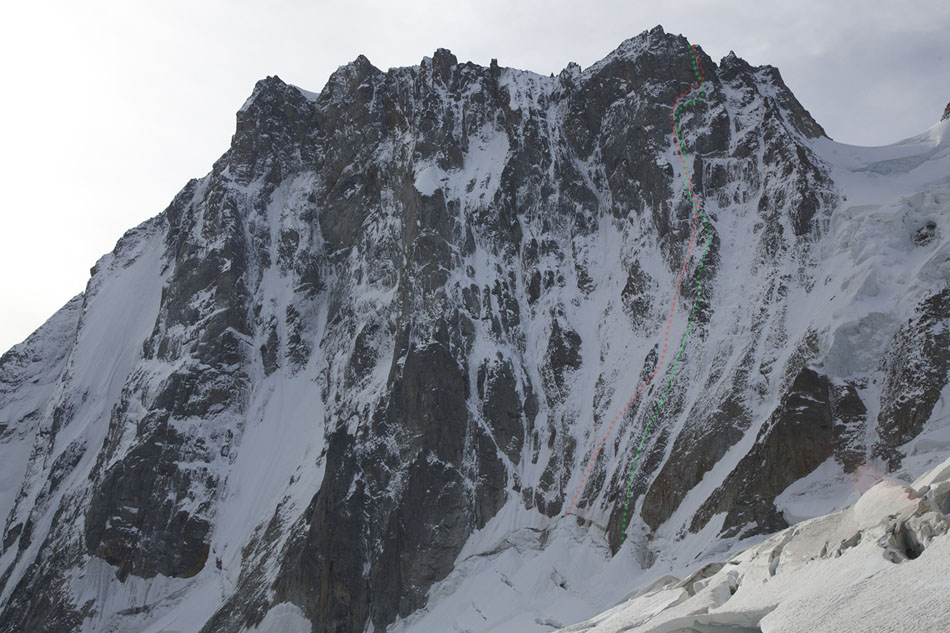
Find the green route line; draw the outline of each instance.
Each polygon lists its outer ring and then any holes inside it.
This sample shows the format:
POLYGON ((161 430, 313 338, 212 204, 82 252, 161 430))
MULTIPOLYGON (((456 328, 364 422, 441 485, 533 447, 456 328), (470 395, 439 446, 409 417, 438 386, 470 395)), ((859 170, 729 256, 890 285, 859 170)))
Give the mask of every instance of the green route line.
MULTIPOLYGON (((694 210, 691 220, 690 237, 681 271, 674 292, 670 314, 666 326, 659 358, 651 376, 643 383, 625 405, 610 422, 607 431, 594 449, 587 468, 582 472, 579 484, 571 502, 563 516, 567 516, 572 512, 578 501, 600 453, 614 429, 644 390, 651 384, 665 363, 671 325, 681 285, 685 277, 691 253, 696 240, 697 220, 701 220, 707 232, 707 237, 711 236, 711 231, 706 217, 703 213, 697 200, 692 185, 686 160, 682 159, 683 180, 694 210)), ((704 97, 703 87, 706 82, 694 48, 691 44, 692 65, 697 81, 692 87, 682 93, 676 100, 670 114, 675 153, 682 158, 679 124, 679 110, 686 106, 699 103, 704 97), (688 101, 682 101, 695 91, 697 96, 688 101)), ((696 305, 694 303, 679 352, 670 371, 670 381, 663 396, 657 401, 657 409, 646 428, 640 441, 630 474, 630 486, 627 491, 627 497, 623 523, 623 539, 625 536, 633 479, 641 452, 654 422, 656 421, 660 405, 666 400, 680 359, 685 348, 686 341, 694 328, 696 305)), ((710 243, 708 238, 707 243, 698 264, 696 280, 697 288, 697 304, 702 295, 700 280, 703 265, 710 243)))
MULTIPOLYGON (((650 377, 642 384, 626 404, 610 422, 607 430, 603 437, 593 450, 587 469, 582 472, 579 484, 571 502, 563 516, 568 516, 573 510, 578 501, 602 449, 613 431, 615 425, 619 423, 643 391, 648 387, 664 365, 669 338, 669 334, 681 285, 685 277, 690 257, 696 238, 696 223, 700 216, 708 232, 708 223, 699 206, 688 173, 687 161, 682 158, 683 180, 694 209, 691 221, 690 236, 683 265, 674 292, 670 313, 663 337, 663 344, 659 359, 650 377)), ((699 103, 704 96, 702 88, 705 82, 701 66, 698 61, 695 50, 691 44, 690 51, 692 56, 691 63, 698 82, 680 95, 676 100, 670 114, 674 145, 676 154, 682 157, 679 126, 679 109, 688 105, 699 103), (681 103, 688 95, 698 90, 698 97, 681 103)), ((692 330, 693 314, 691 314, 685 338, 692 330)), ((706 256, 704 251, 700 264, 706 256)), ((700 288, 697 296, 702 296, 700 288)))
MULTIPOLYGON (((695 278, 696 298, 688 318, 687 326, 682 338, 681 344, 670 368, 666 388, 656 401, 653 413, 641 436, 629 473, 621 524, 621 544, 626 538, 626 531, 631 516, 630 509, 634 484, 640 456, 651 430, 661 411, 661 405, 667 400, 689 337, 695 328, 695 319, 698 305, 703 295, 701 279, 704 264, 711 242, 711 230, 708 220, 696 197, 688 171, 686 159, 682 158, 682 175, 694 212, 694 218, 699 217, 705 230, 707 239, 698 263, 695 278)), ((697 96, 688 101, 675 103, 671 114, 674 143, 678 155, 682 156, 683 145, 680 141, 680 110, 686 106, 698 104, 704 97, 703 87, 705 82, 694 48, 691 44, 692 65, 698 83, 681 96, 680 100, 696 90, 697 96)))
POLYGON ((707 217, 703 212, 697 199, 683 152, 684 147, 680 139, 680 110, 687 106, 700 103, 704 97, 703 87, 706 81, 694 47, 690 45, 691 62, 697 82, 677 98, 670 112, 670 124, 673 129, 673 144, 677 155, 683 159, 683 180, 693 208, 693 215, 690 221, 690 235, 683 266, 673 294, 672 306, 663 339, 663 347, 652 375, 644 382, 622 410, 615 415, 599 444, 595 447, 586 470, 582 473, 580 483, 564 516, 569 515, 577 503, 600 453, 614 429, 644 390, 651 384, 663 365, 669 340, 669 336, 680 288, 684 278, 696 236, 696 219, 701 220, 707 236, 706 244, 696 269, 696 300, 691 311, 679 350, 669 371, 669 379, 666 389, 656 403, 656 410, 644 430, 631 466, 621 531, 621 543, 625 539, 634 479, 642 450, 660 412, 660 407, 667 399, 681 358, 686 348, 686 342, 695 327, 696 308, 703 295, 700 279, 712 236, 707 217), (696 96, 688 101, 683 100, 695 91, 696 96))
MULTIPOLYGON (((655 403, 655 410, 643 433, 631 466, 625 500, 625 505, 622 517, 621 536, 621 543, 626 537, 626 530, 628 523, 629 511, 635 476, 639 462, 640 454, 661 410, 661 406, 667 399, 689 336, 693 331, 695 324, 695 314, 698 303, 702 296, 702 285, 697 281, 696 287, 697 291, 696 303, 690 313, 689 322, 683 336, 681 345, 670 369, 669 378, 665 390, 655 403)), ((701 256, 697 271, 697 279, 702 272, 704 260, 709 248, 708 242, 701 256)), ((709 228, 707 218, 703 215, 703 224, 708 233, 709 228)))
MULTIPOLYGON (((586 470, 582 472, 579 483, 572 500, 563 516, 568 516, 577 504, 601 451, 612 433, 615 425, 619 423, 643 391, 650 385, 665 363, 666 353, 669 343, 669 334, 681 285, 685 277, 690 257, 696 238, 696 223, 701 214, 688 174, 688 170, 685 159, 683 159, 683 178, 695 211, 691 219, 689 243, 687 247, 682 270, 679 274, 671 305, 671 309, 663 337, 663 344, 658 361, 651 375, 637 390, 622 409, 612 419, 603 437, 593 450, 586 470)), ((697 76, 697 83, 678 97, 671 111, 670 117, 676 154, 682 156, 679 137, 679 108, 698 102, 704 95, 702 88, 705 82, 694 48, 690 46, 693 69, 697 76), (688 95, 698 89, 698 98, 680 104, 688 95)), ((707 221, 703 215, 703 223, 707 221)))

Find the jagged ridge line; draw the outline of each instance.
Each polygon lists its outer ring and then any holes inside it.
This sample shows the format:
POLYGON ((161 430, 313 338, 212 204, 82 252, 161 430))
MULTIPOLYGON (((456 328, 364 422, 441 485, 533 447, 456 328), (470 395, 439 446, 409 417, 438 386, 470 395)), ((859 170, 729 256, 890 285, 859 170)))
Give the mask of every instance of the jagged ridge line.
MULTIPOLYGON (((691 231, 684 261, 674 293, 664 338, 664 344, 659 361, 653 372, 646 382, 642 383, 635 394, 618 414, 614 416, 605 435, 596 447, 568 509, 564 512, 564 516, 568 516, 574 508, 584 487, 603 446, 611 434, 616 423, 627 411, 646 388, 650 385, 664 363, 670 329, 681 284, 684 280, 696 234, 696 222, 701 213, 687 172, 685 159, 683 159, 683 179, 694 208, 694 213, 691 219, 691 231)), ((698 60, 694 46, 690 45, 693 69, 698 83, 678 96, 671 111, 671 124, 673 128, 673 137, 677 155, 681 155, 678 130, 677 109, 699 102, 695 100, 681 103, 683 99, 698 88, 700 99, 703 95, 701 89, 705 82, 703 72, 698 60)), ((688 326, 686 336, 692 330, 688 326)))

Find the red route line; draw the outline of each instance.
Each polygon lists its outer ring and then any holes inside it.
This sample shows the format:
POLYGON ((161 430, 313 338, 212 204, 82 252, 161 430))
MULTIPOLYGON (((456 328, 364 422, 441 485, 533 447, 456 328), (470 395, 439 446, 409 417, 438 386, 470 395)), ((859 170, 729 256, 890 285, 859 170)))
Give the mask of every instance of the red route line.
MULTIPOLYGON (((603 446, 611 434, 617 421, 623 417, 642 392, 650 385, 664 363, 669 340, 669 334, 681 285, 684 280, 692 249, 695 243, 698 214, 698 208, 694 205, 694 210, 691 220, 691 231, 683 266, 677 282, 663 339, 664 343, 658 363, 648 380, 642 384, 621 411, 611 420, 608 430, 595 448, 587 468, 582 476, 576 492, 564 516, 568 516, 574 508, 577 502, 603 446)), ((679 95, 670 111, 670 120, 673 131, 673 141, 676 155, 682 157, 675 119, 677 106, 685 97, 705 83, 704 73, 694 46, 689 46, 699 72, 700 81, 679 95)), ((687 185, 691 200, 696 200, 691 178, 687 178, 687 185)), ((686 159, 682 158, 684 169, 686 171, 686 159)))

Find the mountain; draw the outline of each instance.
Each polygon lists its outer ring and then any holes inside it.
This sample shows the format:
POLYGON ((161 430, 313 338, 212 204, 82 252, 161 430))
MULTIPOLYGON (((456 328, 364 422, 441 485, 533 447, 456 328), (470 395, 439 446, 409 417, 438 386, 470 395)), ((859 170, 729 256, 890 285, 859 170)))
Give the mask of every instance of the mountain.
POLYGON ((363 56, 337 70, 319 94, 268 77, 241 107, 230 147, 205 177, 189 182, 162 213, 130 231, 93 268, 86 290, 0 359, 0 510, 5 519, 0 567, 0 631, 310 631, 348 633, 551 631, 605 610, 646 579, 726 557, 798 522, 844 508, 857 499, 856 479, 912 480, 950 455, 947 385, 950 368, 950 121, 893 146, 864 148, 833 143, 770 67, 753 67, 731 53, 717 65, 697 46, 657 28, 628 40, 587 70, 571 64, 556 77, 462 62, 442 48, 416 66, 381 72, 363 56))
POLYGON ((561 630, 565 633, 656 633, 669 631, 734 633, 816 631, 834 631, 942 633, 950 628, 950 578, 945 571, 950 552, 950 458, 908 487, 886 479, 869 488, 854 505, 843 511, 802 522, 723 562, 704 565, 682 580, 671 576, 663 577, 613 609, 583 623, 561 630), (880 609, 885 603, 895 608, 880 609))

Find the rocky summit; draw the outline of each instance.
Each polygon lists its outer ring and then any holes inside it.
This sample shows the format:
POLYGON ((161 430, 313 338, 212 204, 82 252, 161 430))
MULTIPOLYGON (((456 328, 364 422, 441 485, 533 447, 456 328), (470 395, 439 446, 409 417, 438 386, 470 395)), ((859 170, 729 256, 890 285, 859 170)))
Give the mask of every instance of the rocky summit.
POLYGON ((705 96, 679 110, 682 156, 709 227, 696 238, 707 253, 702 270, 689 250, 692 206, 670 127, 670 109, 695 83, 691 43, 658 27, 632 38, 586 70, 573 63, 556 76, 462 62, 443 48, 413 67, 379 70, 364 56, 338 69, 318 94, 266 77, 238 112, 233 142, 205 177, 187 183, 165 211, 126 233, 92 269, 87 288, 0 360, 0 510, 4 519, 0 563, 0 631, 87 632, 541 633, 586 620, 653 579, 727 557, 801 521, 843 509, 859 498, 864 481, 909 482, 950 455, 950 119, 895 145, 871 148, 835 144, 793 95, 774 66, 754 67, 731 53, 717 64, 695 45, 705 96), (684 344, 677 366, 660 362, 671 305, 670 346, 684 344), (630 407, 626 404, 659 366, 659 374, 630 407), (616 429, 599 445, 618 412, 616 429))

